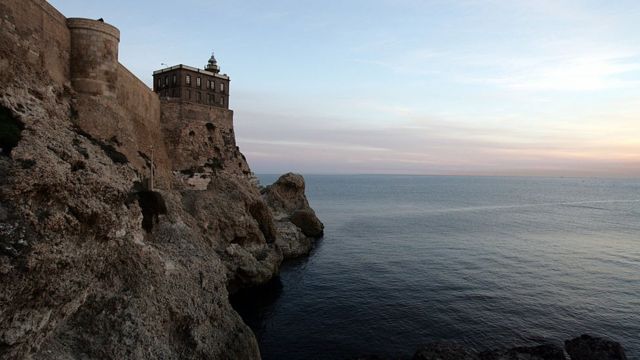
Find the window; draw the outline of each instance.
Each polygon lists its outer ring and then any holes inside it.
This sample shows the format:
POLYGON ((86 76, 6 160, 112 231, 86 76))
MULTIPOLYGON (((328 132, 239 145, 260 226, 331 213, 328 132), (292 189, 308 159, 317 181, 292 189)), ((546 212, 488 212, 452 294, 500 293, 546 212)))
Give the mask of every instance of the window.
POLYGON ((162 80, 163 79, 159 78, 157 80, 157 88, 161 88, 162 84, 162 80))
POLYGON ((197 95, 197 100, 198 102, 202 102, 202 98, 201 94, 202 96, 201 92, 198 92, 197 95))
POLYGON ((187 90, 187 99, 191 100, 191 90, 187 90))
POLYGON ((224 83, 220 83, 220 91, 223 92, 225 91, 225 85, 224 83))
POLYGON ((177 83, 177 78, 175 74, 172 76, 172 84, 175 86, 177 83))
POLYGON ((224 97, 221 96, 220 99, 220 101, 219 101, 221 105, 224 105, 224 97))
POLYGON ((186 75, 185 80, 186 85, 189 86, 191 85, 191 77, 190 75, 186 75))
POLYGON ((211 81, 209 80, 207 80, 207 86, 206 86, 208 90, 211 86, 211 81))
POLYGON ((199 77, 197 77, 196 81, 196 85, 197 87, 201 87, 201 78, 199 77))
POLYGON ((167 76, 166 75, 164 79, 165 81, 165 86, 168 86, 169 84, 169 77, 167 76))

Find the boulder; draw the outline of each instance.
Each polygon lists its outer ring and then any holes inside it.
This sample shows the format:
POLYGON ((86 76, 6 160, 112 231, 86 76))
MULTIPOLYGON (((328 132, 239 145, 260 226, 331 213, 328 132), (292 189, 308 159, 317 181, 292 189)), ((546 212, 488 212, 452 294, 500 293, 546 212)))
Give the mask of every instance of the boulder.
POLYGON ((312 209, 308 208, 294 211, 290 218, 292 223, 299 227, 306 236, 314 238, 322 237, 324 227, 312 209))
POLYGON ((565 341, 565 348, 572 360, 626 360, 626 356, 623 348, 620 343, 610 340, 585 334, 573 339, 565 341))
POLYGON ((313 246, 313 240, 322 237, 324 226, 308 203, 305 193, 305 181, 301 175, 290 173, 283 175, 273 184, 262 189, 262 197, 272 212, 278 235, 275 242, 282 251, 285 258, 294 258, 309 253, 313 246))
POLYGON ((277 212, 282 212, 290 214, 296 210, 309 208, 309 205, 305 195, 305 183, 304 179, 301 175, 292 173, 286 173, 279 178, 275 183, 267 187, 263 190, 263 194, 268 204, 277 212))

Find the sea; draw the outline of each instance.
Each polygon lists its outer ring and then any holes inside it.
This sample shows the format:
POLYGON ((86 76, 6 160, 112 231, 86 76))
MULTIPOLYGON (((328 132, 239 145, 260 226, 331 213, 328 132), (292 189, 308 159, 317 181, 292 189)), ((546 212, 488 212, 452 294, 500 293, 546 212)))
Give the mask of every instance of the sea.
MULTIPOLYGON (((284 265, 278 278, 261 288, 243 292, 231 299, 234 306, 255 333, 264 359, 345 359, 363 355, 409 357, 419 344, 442 340, 460 343, 474 350, 537 344, 549 342, 561 345, 564 340, 586 333, 605 336, 622 343, 630 359, 640 359, 640 179, 410 176, 367 175, 335 176, 307 175, 306 190, 311 205, 325 225, 325 233, 309 257, 288 262, 284 265)), ((261 184, 270 184, 278 178, 272 175, 261 175, 261 184)))

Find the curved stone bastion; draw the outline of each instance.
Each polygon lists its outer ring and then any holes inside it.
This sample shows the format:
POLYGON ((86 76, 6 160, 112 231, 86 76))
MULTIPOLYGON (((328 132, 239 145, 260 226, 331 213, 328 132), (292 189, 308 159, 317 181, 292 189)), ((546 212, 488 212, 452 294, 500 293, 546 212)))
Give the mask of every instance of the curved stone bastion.
POLYGON ((67 24, 71 35, 70 70, 72 86, 77 92, 94 95, 101 95, 111 97, 116 97, 116 88, 118 77, 118 49, 120 37, 120 31, 115 27, 100 20, 94 20, 83 18, 67 18, 67 24))

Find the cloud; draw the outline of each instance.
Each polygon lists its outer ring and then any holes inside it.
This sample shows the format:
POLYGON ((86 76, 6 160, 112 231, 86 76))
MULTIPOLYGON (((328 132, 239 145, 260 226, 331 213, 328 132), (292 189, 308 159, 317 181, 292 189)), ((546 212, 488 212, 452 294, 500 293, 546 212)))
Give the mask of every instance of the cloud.
POLYGON ((438 82, 453 82, 494 86, 512 90, 539 91, 596 91, 636 87, 640 86, 640 50, 622 49, 612 49, 594 44, 577 44, 570 41, 559 41, 556 45, 545 44, 545 48, 525 55, 516 55, 510 52, 496 51, 492 53, 458 51, 440 52, 428 50, 413 50, 395 55, 392 59, 380 60, 355 60, 358 62, 371 64, 383 67, 395 73, 416 76, 439 76, 438 82))
POLYGON ((319 173, 399 173, 432 174, 592 175, 640 176, 640 124, 632 122, 623 115, 633 110, 624 108, 617 112, 607 112, 584 117, 584 122, 560 122, 555 126, 540 126, 534 121, 501 126, 440 116, 423 116, 392 125, 376 127, 355 126, 344 119, 319 119, 304 113, 293 115, 259 112, 249 113, 238 111, 237 124, 238 143, 256 172, 279 172, 291 170, 319 173), (599 116, 607 116, 608 123, 598 121, 599 116))
POLYGON ((540 58, 533 62, 529 59, 523 62, 531 63, 521 66, 516 66, 506 70, 502 75, 492 78, 467 79, 468 81, 495 85, 517 90, 540 91, 594 91, 634 87, 640 86, 640 82, 634 78, 627 78, 623 76, 640 71, 640 60, 636 55, 628 56, 606 55, 599 54, 583 56, 550 56, 540 58))

